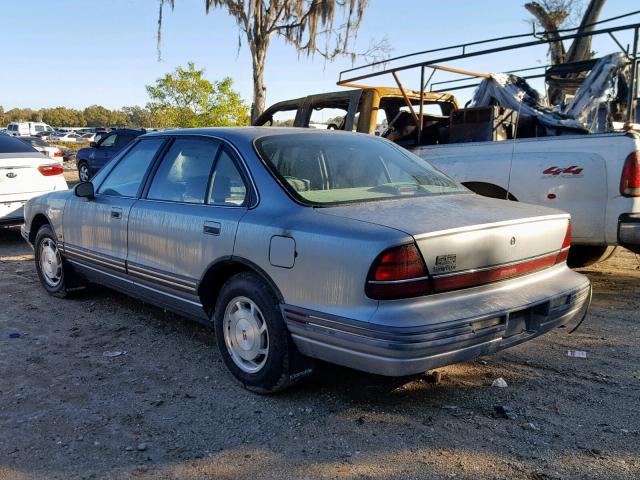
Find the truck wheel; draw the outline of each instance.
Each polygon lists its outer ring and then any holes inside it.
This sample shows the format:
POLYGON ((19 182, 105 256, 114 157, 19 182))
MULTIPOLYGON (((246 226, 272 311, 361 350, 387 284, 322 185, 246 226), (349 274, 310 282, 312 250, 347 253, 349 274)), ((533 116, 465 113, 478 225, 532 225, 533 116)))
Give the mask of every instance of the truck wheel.
POLYGON ((79 178, 81 182, 86 182, 90 181, 91 177, 90 171, 87 163, 85 162, 81 162, 78 164, 78 168, 79 178))
POLYGON ((605 261, 613 255, 617 247, 604 245, 572 245, 569 251, 567 263, 569 267, 574 268, 584 267, 605 261))
POLYGON ((214 322, 217 344, 222 357, 231 374, 249 390, 259 393, 272 393, 283 389, 295 383, 298 379, 311 373, 311 361, 298 352, 285 325, 280 309, 279 300, 265 281, 257 275, 249 272, 244 272, 231 277, 223 286, 217 300, 214 315, 214 322))

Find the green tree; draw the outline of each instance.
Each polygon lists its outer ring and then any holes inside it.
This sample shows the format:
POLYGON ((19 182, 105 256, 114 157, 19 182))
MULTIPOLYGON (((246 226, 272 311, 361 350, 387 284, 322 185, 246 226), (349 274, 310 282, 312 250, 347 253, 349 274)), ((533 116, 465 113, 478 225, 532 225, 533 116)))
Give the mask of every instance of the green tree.
MULTIPOLYGON (((357 54, 352 51, 351 42, 355 37, 369 0, 205 0, 205 14, 216 8, 224 9, 236 20, 240 33, 238 45, 242 44, 242 35, 245 36, 251 54, 253 71, 253 100, 251 108, 251 119, 255 120, 265 109, 266 90, 264 76, 265 64, 270 41, 274 35, 278 35, 299 52, 308 55, 320 54, 330 61, 341 55, 352 56, 361 55, 371 60, 378 59, 390 50, 385 39, 378 43, 371 42, 367 51, 357 54), (340 20, 336 22, 336 14, 341 14, 340 20), (323 45, 318 39, 324 39, 323 45)), ((176 0, 159 0, 158 33, 158 46, 160 45, 163 7, 166 2, 173 9, 176 0)))
POLYGON ((131 127, 136 127, 140 128, 147 127, 151 127, 153 123, 151 116, 151 112, 147 108, 139 106, 126 106, 122 108, 122 112, 125 116, 126 120, 124 124, 131 127))
POLYGON ((111 126, 112 112, 104 107, 97 105, 92 105, 85 108, 83 114, 87 126, 94 127, 102 127, 111 126))
POLYGON ((147 107, 152 119, 152 126, 160 128, 175 127, 192 127, 234 125, 247 125, 248 113, 248 108, 237 92, 232 89, 232 80, 228 77, 219 82, 211 82, 204 78, 204 69, 196 69, 194 62, 189 62, 186 68, 180 67, 158 79, 155 84, 146 86, 150 99, 147 107))
POLYGON ((41 111, 42 121, 56 127, 85 126, 86 122, 82 111, 63 107, 57 107, 53 108, 48 108, 39 110, 41 111))

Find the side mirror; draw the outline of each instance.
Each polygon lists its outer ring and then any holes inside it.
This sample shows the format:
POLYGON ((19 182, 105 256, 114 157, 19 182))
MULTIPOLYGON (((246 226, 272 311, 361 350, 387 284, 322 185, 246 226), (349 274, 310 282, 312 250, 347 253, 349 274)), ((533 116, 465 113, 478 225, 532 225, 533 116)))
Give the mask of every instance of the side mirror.
POLYGON ((94 187, 91 182, 81 182, 74 187, 74 192, 77 197, 91 199, 95 197, 94 187))
POLYGON ((92 142, 90 142, 90 147, 93 148, 98 148, 98 143, 94 141, 92 142))

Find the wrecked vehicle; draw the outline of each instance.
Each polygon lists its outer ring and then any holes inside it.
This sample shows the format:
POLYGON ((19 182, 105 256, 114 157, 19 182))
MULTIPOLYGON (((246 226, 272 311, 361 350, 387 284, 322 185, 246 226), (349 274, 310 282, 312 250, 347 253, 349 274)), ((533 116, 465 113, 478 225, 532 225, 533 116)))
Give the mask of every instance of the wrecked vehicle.
MULTIPOLYGON (((549 206, 569 212, 572 216, 573 240, 569 262, 570 266, 585 266, 608 258, 618 244, 640 253, 640 130, 633 126, 637 108, 637 52, 611 54, 599 59, 547 67, 521 78, 513 74, 490 74, 473 72, 438 64, 455 59, 464 59, 496 52, 495 48, 466 53, 465 45, 460 45, 463 53, 394 67, 394 59, 341 72, 339 85, 356 89, 309 96, 274 104, 256 120, 255 125, 284 125, 279 119, 290 118, 291 126, 306 127, 329 116, 334 116, 325 127, 385 136, 432 163, 473 191, 484 196, 549 206), (541 77, 549 84, 564 86, 563 106, 557 107, 551 105, 527 84, 527 79, 541 77), (413 92, 402 85, 398 73, 419 68, 421 89, 413 92), (450 90, 478 87, 468 107, 460 108, 450 90), (397 88, 368 86, 354 83, 391 74, 397 88), (433 83, 433 74, 444 72, 463 78, 433 83), (458 83, 480 78, 481 83, 458 83)), ((589 35, 601 35, 640 27, 636 24, 590 32, 589 35)), ((501 52, 545 43, 542 39, 533 42, 502 47, 501 52)), ((401 56, 405 58, 447 49, 436 50, 401 56)), ((473 45, 495 41, 485 40, 473 45)))
POLYGON ((63 296, 88 281, 105 285, 215 327, 220 354, 232 375, 247 388, 260 392, 274 392, 311 373, 311 357, 382 375, 403 376, 488 354, 529 340, 586 314, 590 297, 590 280, 566 267, 571 228, 568 214, 553 209, 480 197, 414 155, 387 140, 358 134, 304 129, 220 128, 165 131, 141 136, 89 182, 80 183, 73 191, 42 196, 27 203, 22 235, 35 248, 35 265, 43 287, 52 295, 63 296))

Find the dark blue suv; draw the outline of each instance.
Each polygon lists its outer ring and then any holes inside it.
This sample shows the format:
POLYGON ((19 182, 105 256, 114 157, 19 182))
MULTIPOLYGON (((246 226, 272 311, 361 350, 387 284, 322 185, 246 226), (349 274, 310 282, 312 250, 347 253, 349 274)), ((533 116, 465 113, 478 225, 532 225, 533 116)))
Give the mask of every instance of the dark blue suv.
POLYGON ((98 142, 92 142, 89 148, 84 148, 79 150, 76 155, 76 163, 78 170, 80 181, 85 182, 90 180, 96 173, 99 170, 132 141, 139 136, 147 132, 143 129, 116 129, 102 136, 98 142))

